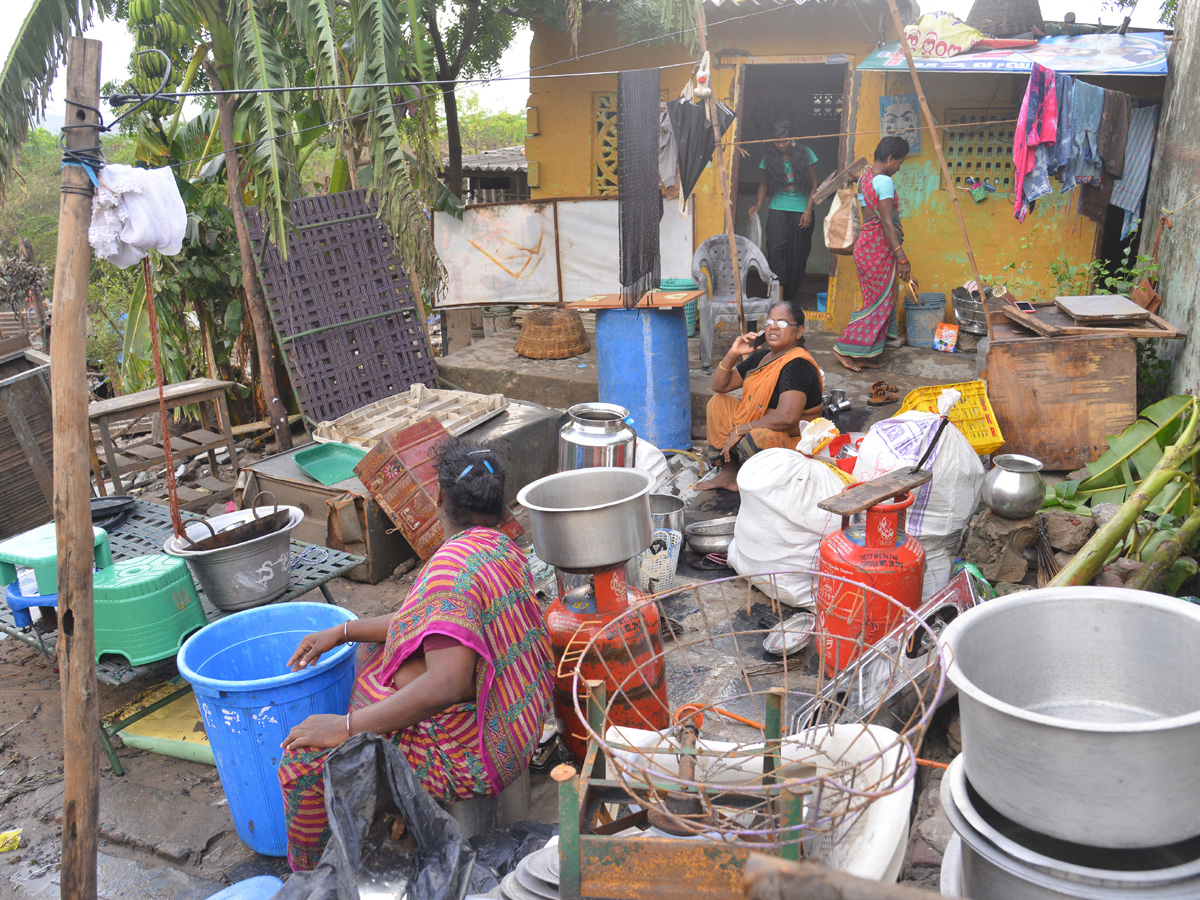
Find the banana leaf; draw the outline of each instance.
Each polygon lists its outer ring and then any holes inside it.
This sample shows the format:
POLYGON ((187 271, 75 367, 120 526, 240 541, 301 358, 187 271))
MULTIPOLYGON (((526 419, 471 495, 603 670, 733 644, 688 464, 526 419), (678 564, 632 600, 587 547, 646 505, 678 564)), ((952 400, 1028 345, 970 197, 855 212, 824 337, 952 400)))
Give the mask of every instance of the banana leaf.
MULTIPOLYGON (((1164 449, 1173 443, 1182 425, 1181 415, 1195 401, 1189 396, 1181 395, 1167 398, 1143 410, 1137 420, 1120 433, 1108 437, 1109 450, 1098 460, 1086 466, 1091 475, 1073 488, 1066 488, 1056 495, 1062 505, 1064 500, 1070 500, 1079 505, 1093 505, 1097 503, 1123 503, 1163 456, 1164 449)), ((1190 479, 1180 479, 1171 484, 1159 495, 1151 512, 1162 513, 1169 511, 1185 514, 1191 509, 1193 491, 1190 479)), ((1186 473, 1193 472, 1193 460, 1189 459, 1180 470, 1186 473)))

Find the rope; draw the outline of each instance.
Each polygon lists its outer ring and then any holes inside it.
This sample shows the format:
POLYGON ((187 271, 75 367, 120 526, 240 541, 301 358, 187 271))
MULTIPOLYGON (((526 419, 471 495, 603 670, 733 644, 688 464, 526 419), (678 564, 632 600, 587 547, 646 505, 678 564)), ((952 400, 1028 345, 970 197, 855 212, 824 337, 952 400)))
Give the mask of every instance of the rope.
POLYGON ((145 256, 142 260, 143 275, 145 284, 152 352, 158 386, 160 413, 163 431, 163 446, 166 465, 166 480, 168 489, 170 514, 175 536, 181 538, 186 536, 180 510, 169 432, 167 410, 164 391, 164 379, 160 356, 157 321, 149 258, 145 256))

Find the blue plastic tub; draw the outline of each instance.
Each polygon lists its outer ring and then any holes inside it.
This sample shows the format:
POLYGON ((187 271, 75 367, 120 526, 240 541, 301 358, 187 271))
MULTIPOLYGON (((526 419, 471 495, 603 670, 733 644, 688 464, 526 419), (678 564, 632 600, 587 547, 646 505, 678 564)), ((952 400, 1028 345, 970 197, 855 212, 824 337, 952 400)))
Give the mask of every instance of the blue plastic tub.
POLYGON ((292 674, 285 666, 304 635, 357 618, 349 611, 327 603, 290 602, 249 609, 216 621, 190 637, 176 658, 180 674, 192 685, 238 835, 247 846, 262 855, 285 856, 287 848, 283 803, 277 773, 282 753, 280 746, 291 728, 312 714, 345 714, 348 709, 355 673, 355 645, 347 643, 326 654, 313 667, 292 674))
POLYGON ((906 298, 904 302, 907 342, 910 346, 928 348, 933 348, 937 325, 944 320, 947 301, 944 293, 919 293, 916 303, 910 298, 906 298))
POLYGON ((659 308, 651 310, 602 309, 596 313, 596 340, 599 401, 629 409, 632 426, 640 437, 661 449, 691 449, 691 401, 685 312, 679 308, 659 308))

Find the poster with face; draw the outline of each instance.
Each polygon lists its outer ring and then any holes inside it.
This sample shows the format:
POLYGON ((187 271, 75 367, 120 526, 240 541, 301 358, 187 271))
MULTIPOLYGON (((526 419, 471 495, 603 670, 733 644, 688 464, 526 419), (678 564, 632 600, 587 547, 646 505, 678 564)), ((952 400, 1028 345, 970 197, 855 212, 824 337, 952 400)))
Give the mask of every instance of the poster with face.
POLYGON ((881 132, 883 137, 898 136, 903 138, 908 142, 911 154, 921 153, 921 133, 918 100, 916 93, 888 95, 880 97, 881 132))

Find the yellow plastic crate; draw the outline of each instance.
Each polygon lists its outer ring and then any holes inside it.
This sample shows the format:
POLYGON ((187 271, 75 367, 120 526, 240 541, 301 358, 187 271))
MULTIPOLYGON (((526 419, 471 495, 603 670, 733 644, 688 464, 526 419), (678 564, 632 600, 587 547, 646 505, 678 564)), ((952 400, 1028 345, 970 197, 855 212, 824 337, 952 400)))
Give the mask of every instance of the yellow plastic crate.
POLYGON ((951 412, 949 418, 968 440, 979 455, 991 454, 1003 446, 1004 440, 986 392, 986 384, 982 380, 963 383, 922 387, 914 390, 906 396, 899 412, 914 410, 937 413, 937 402, 944 389, 951 388, 962 392, 962 398, 951 412))

